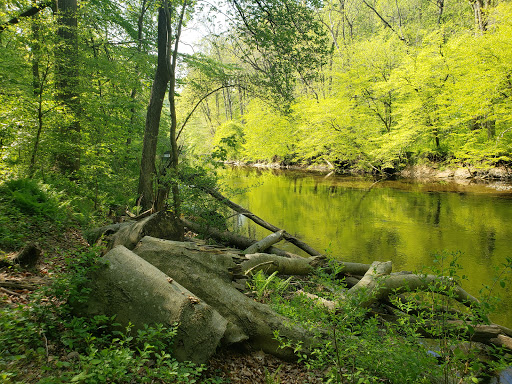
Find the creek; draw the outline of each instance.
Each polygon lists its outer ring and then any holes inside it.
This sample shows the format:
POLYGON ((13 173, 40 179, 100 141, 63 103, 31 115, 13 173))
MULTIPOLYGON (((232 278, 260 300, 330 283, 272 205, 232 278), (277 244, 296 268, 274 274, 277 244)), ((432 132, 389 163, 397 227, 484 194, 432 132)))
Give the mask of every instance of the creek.
MULTIPOLYGON (((493 321, 512 328, 512 295, 508 281, 504 288, 494 279, 498 276, 512 276, 503 266, 512 256, 512 184, 503 182, 448 181, 388 180, 300 171, 233 167, 219 172, 225 190, 235 191, 235 195, 227 193, 231 199, 267 221, 297 236, 318 250, 344 261, 370 263, 375 260, 393 262, 393 271, 420 271, 433 266, 446 270, 454 258, 459 266, 458 275, 468 277, 462 283, 463 287, 477 297, 484 286, 490 286, 492 296, 498 296, 501 301, 498 311, 490 317, 493 321), (447 254, 445 263, 435 262, 436 254, 447 254)), ((244 234, 260 239, 270 233, 241 215, 233 217, 233 225, 244 234)), ((279 247, 298 254, 305 254, 290 244, 280 242, 279 247)), ((484 297, 489 293, 485 289, 484 297)))

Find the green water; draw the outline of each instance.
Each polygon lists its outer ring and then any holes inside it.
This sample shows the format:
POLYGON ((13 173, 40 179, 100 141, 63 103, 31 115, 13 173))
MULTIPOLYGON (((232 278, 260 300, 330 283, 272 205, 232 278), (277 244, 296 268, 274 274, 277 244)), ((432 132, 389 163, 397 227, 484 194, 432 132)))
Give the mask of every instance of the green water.
MULTIPOLYGON (((512 256, 512 186, 502 183, 464 185, 446 182, 424 183, 406 180, 377 182, 373 179, 322 174, 299 171, 265 170, 250 168, 231 168, 222 171, 221 175, 226 188, 241 188, 246 189, 242 194, 230 195, 232 199, 267 221, 299 237, 319 251, 326 252, 343 261, 370 263, 375 260, 385 261, 392 260, 394 271, 404 270, 415 271, 433 265, 434 253, 444 251, 461 253, 458 259, 463 268, 459 275, 468 275, 469 281, 464 282, 464 287, 476 296, 484 284, 491 285, 493 277, 502 270, 501 265, 512 256)), ((496 322, 512 327, 512 295, 507 284, 504 290, 496 283, 493 292, 502 298, 501 311, 491 318, 496 322)), ((254 224, 244 217, 234 217, 234 224, 252 237, 260 239, 270 233, 254 224)), ((280 247, 296 253, 302 253, 291 244, 279 243, 280 247)))

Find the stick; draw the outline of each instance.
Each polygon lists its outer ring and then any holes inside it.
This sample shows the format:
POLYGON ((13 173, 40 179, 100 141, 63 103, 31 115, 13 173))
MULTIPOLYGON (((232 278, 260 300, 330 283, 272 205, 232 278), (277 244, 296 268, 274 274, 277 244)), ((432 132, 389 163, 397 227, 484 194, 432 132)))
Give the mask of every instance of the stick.
MULTIPOLYGON (((240 249, 245 249, 256 243, 256 241, 247 237, 227 231, 223 231, 206 225, 202 225, 191 221, 185 218, 181 218, 182 223, 191 230, 213 238, 220 242, 224 242, 234 246, 240 249)), ((280 249, 272 246, 266 250, 266 252, 289 258, 303 258, 303 257, 280 249)))

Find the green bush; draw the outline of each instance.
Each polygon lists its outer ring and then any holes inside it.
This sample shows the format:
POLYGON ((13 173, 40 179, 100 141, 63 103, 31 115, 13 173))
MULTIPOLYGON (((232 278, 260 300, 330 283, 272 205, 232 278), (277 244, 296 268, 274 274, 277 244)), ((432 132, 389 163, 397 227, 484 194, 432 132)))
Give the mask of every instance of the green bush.
MULTIPOLYGON (((460 271, 456 254, 443 253, 437 256, 434 268, 427 272, 451 278, 442 280, 445 284, 432 284, 427 292, 407 294, 409 300, 403 301, 403 294, 392 301, 402 315, 396 321, 385 321, 370 310, 359 306, 357 300, 339 300, 340 294, 346 288, 339 278, 341 268, 332 262, 325 270, 320 270, 308 281, 299 281, 301 289, 337 303, 336 311, 328 311, 313 299, 293 292, 295 283, 287 282, 285 291, 281 289, 283 281, 275 276, 264 277, 260 272, 252 277, 249 285, 277 311, 295 323, 316 333, 320 343, 307 353, 301 343, 295 344, 275 334, 283 346, 294 348, 301 362, 309 368, 325 372, 325 381, 329 383, 444 383, 480 382, 485 375, 487 370, 479 357, 479 349, 464 336, 474 333, 473 325, 487 320, 490 308, 488 296, 480 306, 471 311, 460 308, 458 312, 447 312, 446 308, 454 308, 455 287, 448 281, 459 281, 465 277, 459 275, 460 271), (425 342, 420 333, 428 331, 436 341, 429 343, 425 342), (449 320, 458 320, 457 327, 451 326, 449 320)), ((493 362, 485 361, 489 369, 502 369, 507 366, 507 355, 498 350, 488 352, 493 362)), ((503 287, 503 277, 495 283, 503 287)), ((510 270, 510 262, 504 268, 510 270)))
POLYGON ((25 240, 31 237, 34 227, 39 232, 45 231, 52 226, 60 227, 65 224, 69 223, 69 211, 63 202, 63 196, 49 186, 30 179, 11 179, 0 184, 0 249, 9 250, 13 250, 22 246, 25 240))
POLYGON ((29 179, 17 179, 15 180, 9 180, 3 183, 0 187, 0 194, 9 201, 23 214, 41 216, 54 220, 62 219, 67 215, 60 209, 57 194, 48 186, 29 179))

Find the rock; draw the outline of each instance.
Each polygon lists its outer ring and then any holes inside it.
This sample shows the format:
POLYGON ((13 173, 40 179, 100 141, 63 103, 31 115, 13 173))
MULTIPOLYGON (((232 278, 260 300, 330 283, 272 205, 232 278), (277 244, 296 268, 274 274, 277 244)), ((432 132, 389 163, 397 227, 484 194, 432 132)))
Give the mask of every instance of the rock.
POLYGON ((454 171, 449 169, 445 169, 447 170, 441 171, 435 174, 435 177, 438 178, 450 178, 454 176, 454 171))
POLYGON ((490 168, 488 172, 488 176, 491 178, 496 179, 506 179, 512 176, 511 175, 511 174, 506 168, 502 167, 499 167, 495 168, 490 168))
POLYGON ((466 168, 459 168, 457 169, 456 169, 453 175, 454 178, 457 179, 468 179, 473 177, 470 171, 466 168))

